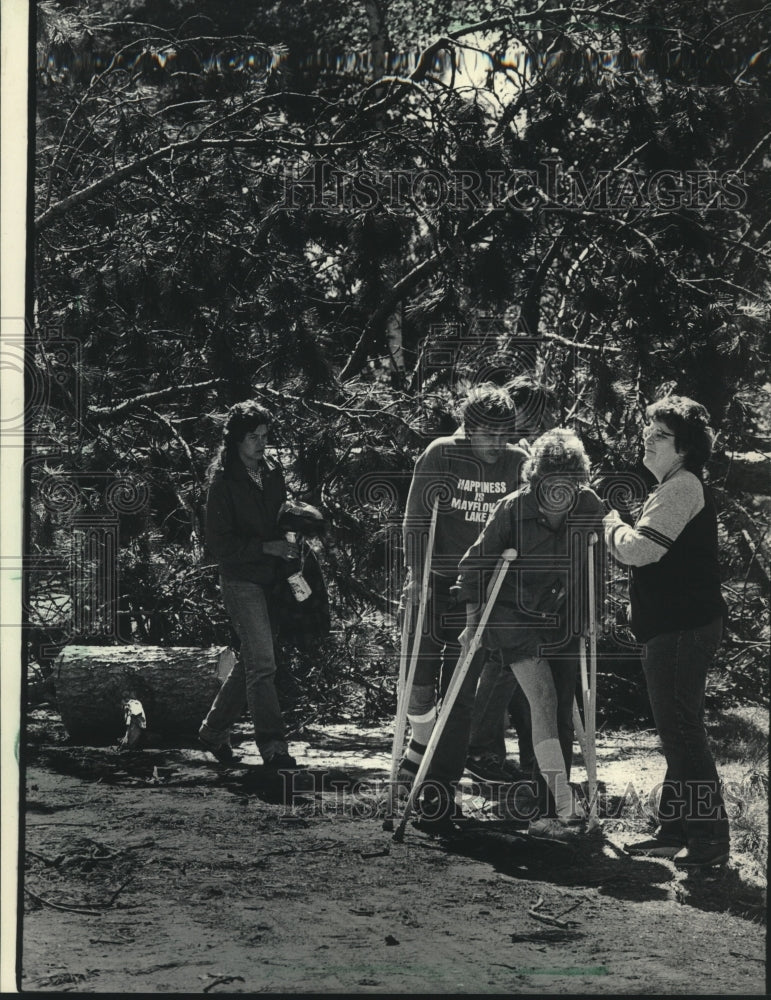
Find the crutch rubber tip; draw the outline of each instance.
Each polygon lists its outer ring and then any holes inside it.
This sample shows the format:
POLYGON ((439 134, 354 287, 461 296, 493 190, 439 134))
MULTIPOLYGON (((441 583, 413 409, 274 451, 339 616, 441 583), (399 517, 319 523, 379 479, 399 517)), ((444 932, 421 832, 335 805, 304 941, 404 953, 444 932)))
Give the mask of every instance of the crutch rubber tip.
POLYGON ((384 819, 382 826, 383 831, 392 832, 394 828, 393 819, 384 819))
POLYGON ((393 841, 400 844, 403 843, 404 837, 404 828, 401 826, 396 829, 393 835, 393 841))
POLYGON ((501 558, 507 561, 513 561, 517 556, 517 550, 513 548, 506 548, 501 554, 501 558))

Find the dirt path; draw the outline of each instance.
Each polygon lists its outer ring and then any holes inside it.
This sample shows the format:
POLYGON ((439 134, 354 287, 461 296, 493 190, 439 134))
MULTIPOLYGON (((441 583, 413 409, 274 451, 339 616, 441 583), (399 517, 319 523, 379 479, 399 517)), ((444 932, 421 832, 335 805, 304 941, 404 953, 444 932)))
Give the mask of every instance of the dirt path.
POLYGON ((395 844, 374 812, 371 782, 385 773, 388 749, 386 730, 327 727, 315 731, 301 758, 315 776, 316 788, 296 789, 293 806, 281 805, 283 789, 265 778, 243 742, 245 765, 225 772, 197 750, 158 746, 135 752, 68 746, 51 712, 32 713, 27 756, 26 871, 22 986, 23 990, 140 993, 531 993, 764 995, 766 987, 763 875, 741 856, 714 875, 686 875, 667 862, 627 859, 618 848, 640 818, 619 798, 632 778, 643 793, 657 781, 661 765, 651 737, 616 734, 598 742, 599 767, 607 785, 606 806, 620 815, 604 821, 603 834, 577 849, 531 843, 491 813, 491 803, 466 788, 464 811, 476 817, 476 829, 452 844, 408 828, 403 844, 395 844), (563 927, 537 918, 561 916, 563 927))

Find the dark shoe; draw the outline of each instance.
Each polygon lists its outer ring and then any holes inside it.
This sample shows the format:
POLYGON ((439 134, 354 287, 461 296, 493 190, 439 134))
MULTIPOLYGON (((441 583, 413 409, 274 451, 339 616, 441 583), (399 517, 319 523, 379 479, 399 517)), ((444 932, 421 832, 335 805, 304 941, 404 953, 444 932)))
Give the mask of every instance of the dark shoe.
POLYGON ((672 859, 683 849, 682 840, 668 837, 653 837, 638 842, 623 844, 623 850, 627 855, 635 857, 646 857, 672 859))
POLYGON ((565 844, 573 843, 586 833, 586 822, 584 816, 576 816, 564 819, 544 817, 530 822, 528 829, 529 837, 536 840, 543 840, 557 842, 565 844))
POLYGON ((452 818, 455 808, 454 793, 451 787, 432 781, 423 791, 413 825, 418 830, 435 835, 448 835, 458 832, 458 827, 452 818))
POLYGON ((416 772, 409 768, 405 768, 403 760, 399 766, 397 774, 395 789, 395 795, 397 800, 404 801, 409 797, 416 772))
POLYGON ((297 769, 297 764, 296 759, 287 753, 279 752, 275 752, 268 760, 264 761, 264 766, 274 770, 290 770, 297 769))
POLYGON ((494 814, 499 818, 525 825, 538 818, 541 812, 532 781, 513 781, 505 786, 497 786, 497 794, 492 797, 494 814))
POLYGON ((677 867, 690 868, 703 868, 721 865, 727 863, 730 853, 730 845, 725 842, 696 842, 680 850, 674 857, 674 862, 677 867))
POLYGON ((484 782, 494 784, 508 784, 515 780, 504 768, 503 764, 496 755, 489 753, 475 757, 469 757, 466 762, 465 769, 472 777, 484 782))
POLYGON ((531 780, 532 774, 532 769, 528 770, 523 770, 516 764, 507 758, 503 760, 501 766, 503 771, 507 776, 509 782, 514 783, 531 780))
POLYGON ((539 810, 538 796, 532 782, 528 781, 515 783, 512 808, 514 818, 526 821, 531 821, 538 818, 539 810))
POLYGON ((419 812, 412 822, 412 826, 417 830, 433 836, 451 836, 458 833, 460 830, 459 826, 448 816, 440 816, 436 818, 426 818, 419 812))
POLYGON ((235 762, 236 758, 232 748, 229 743, 213 744, 208 741, 199 735, 198 742, 202 748, 213 755, 219 763, 227 765, 235 762))

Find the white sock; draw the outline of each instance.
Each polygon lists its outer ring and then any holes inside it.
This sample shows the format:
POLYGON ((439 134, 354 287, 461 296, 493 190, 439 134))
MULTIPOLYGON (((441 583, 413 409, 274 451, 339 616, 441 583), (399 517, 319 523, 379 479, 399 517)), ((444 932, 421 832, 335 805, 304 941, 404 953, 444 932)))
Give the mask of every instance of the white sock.
POLYGON ((437 715, 435 699, 435 690, 433 685, 413 685, 408 708, 407 716, 411 729, 411 738, 407 756, 414 761, 417 753, 417 762, 419 763, 434 727, 437 715))
POLYGON ((534 747, 535 756, 540 770, 545 779, 554 799, 558 818, 566 818, 574 814, 574 808, 573 793, 567 779, 561 747, 558 739, 550 738, 537 743, 534 747))

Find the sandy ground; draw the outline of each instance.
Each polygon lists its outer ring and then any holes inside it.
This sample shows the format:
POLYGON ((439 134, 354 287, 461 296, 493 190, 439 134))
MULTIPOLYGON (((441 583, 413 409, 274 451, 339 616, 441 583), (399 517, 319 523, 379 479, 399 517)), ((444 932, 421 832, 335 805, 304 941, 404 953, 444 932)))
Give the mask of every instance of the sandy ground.
MULTIPOLYGON (((346 993, 720 994, 765 995, 765 868, 736 852, 727 866, 710 874, 680 872, 668 861, 628 859, 619 849, 624 840, 646 830, 647 796, 662 774, 653 733, 599 735, 597 768, 604 785, 602 831, 575 848, 529 841, 518 825, 497 816, 493 801, 477 786, 463 782, 462 806, 470 820, 463 835, 448 842, 407 827, 403 844, 383 830, 373 785, 387 773, 390 738, 386 728, 318 727, 292 746, 308 773, 291 789, 264 774, 244 726, 240 727, 240 766, 225 770, 191 744, 152 742, 136 751, 70 745, 54 712, 43 707, 31 712, 26 753, 26 865, 20 984, 23 991, 102 993, 346 993)), ((724 780, 734 782, 734 810, 739 809, 747 761, 721 768, 724 780)), ((582 779, 580 755, 574 777, 582 779)))

